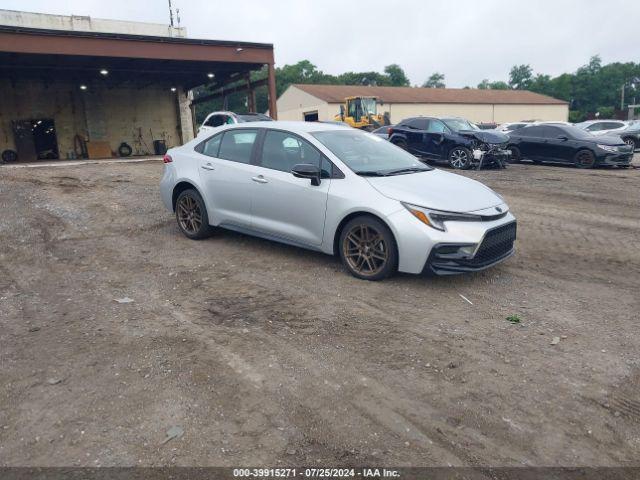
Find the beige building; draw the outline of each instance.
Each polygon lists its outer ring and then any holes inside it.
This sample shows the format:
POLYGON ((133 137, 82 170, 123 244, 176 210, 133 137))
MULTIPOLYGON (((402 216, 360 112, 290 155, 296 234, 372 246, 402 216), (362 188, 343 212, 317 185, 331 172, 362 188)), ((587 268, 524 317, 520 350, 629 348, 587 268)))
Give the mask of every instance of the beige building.
POLYGON ((277 100, 279 120, 331 121, 338 114, 344 98, 350 96, 376 96, 378 105, 378 113, 388 112, 392 124, 409 117, 420 116, 460 116, 477 123, 501 123, 528 120, 555 121, 568 121, 568 103, 551 97, 527 91, 517 90, 443 89, 403 87, 388 87, 296 84, 289 87, 277 100))
POLYGON ((266 84, 269 90, 271 110, 276 114, 273 46, 269 44, 193 39, 186 37, 185 29, 163 25, 0 10, 0 153, 3 161, 22 161, 162 154, 167 148, 189 141, 194 135, 193 106, 199 102, 227 95, 229 91, 246 91, 250 110, 255 105, 253 89, 266 84), (268 79, 251 82, 250 73, 267 65, 268 79), (194 100, 192 91, 197 87, 203 87, 203 93, 194 100))

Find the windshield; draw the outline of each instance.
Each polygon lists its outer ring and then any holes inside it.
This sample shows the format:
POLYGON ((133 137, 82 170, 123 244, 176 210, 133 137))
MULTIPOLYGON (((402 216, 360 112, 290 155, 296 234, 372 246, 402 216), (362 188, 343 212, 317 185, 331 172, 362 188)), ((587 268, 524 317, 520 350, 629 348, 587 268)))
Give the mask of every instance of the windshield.
POLYGON ((443 119, 443 121, 451 130, 455 132, 463 130, 480 130, 478 127, 463 119, 443 119))
POLYGON ((376 100, 373 98, 361 98, 363 113, 366 115, 372 114, 375 115, 377 110, 376 107, 376 100))
POLYGON ((366 175, 389 175, 409 173, 433 170, 432 168, 423 164, 412 155, 383 139, 372 134, 356 130, 332 130, 312 133, 312 135, 326 147, 352 170, 357 174, 366 175))
POLYGON ((575 139, 580 139, 592 141, 594 140, 594 134, 586 130, 584 130, 575 126, 562 126, 561 129, 575 139))

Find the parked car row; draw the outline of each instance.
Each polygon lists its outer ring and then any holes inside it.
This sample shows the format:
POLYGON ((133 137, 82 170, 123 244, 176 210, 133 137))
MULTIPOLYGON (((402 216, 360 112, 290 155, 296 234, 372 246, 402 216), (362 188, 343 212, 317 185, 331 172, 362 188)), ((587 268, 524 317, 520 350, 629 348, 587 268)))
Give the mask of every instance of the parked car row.
POLYGON ((627 122, 603 120, 586 122, 575 125, 568 122, 554 122, 526 121, 503 124, 493 130, 481 130, 474 124, 464 119, 451 117, 440 118, 430 117, 416 117, 406 119, 394 126, 380 128, 374 132, 413 154, 428 161, 445 162, 455 169, 466 169, 481 165, 492 165, 502 167, 509 161, 518 162, 527 158, 535 163, 550 162, 571 163, 580 168, 590 168, 600 165, 613 165, 625 168, 630 165, 635 147, 640 149, 640 122, 627 122))

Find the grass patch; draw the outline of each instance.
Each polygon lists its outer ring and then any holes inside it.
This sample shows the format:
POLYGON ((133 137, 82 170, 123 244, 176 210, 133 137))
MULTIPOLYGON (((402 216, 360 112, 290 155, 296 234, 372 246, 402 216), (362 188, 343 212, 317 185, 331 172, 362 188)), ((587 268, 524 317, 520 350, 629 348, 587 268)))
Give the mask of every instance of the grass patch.
POLYGON ((512 323, 512 324, 516 324, 521 323, 521 318, 516 314, 512 315, 510 315, 506 317, 506 320, 512 323))

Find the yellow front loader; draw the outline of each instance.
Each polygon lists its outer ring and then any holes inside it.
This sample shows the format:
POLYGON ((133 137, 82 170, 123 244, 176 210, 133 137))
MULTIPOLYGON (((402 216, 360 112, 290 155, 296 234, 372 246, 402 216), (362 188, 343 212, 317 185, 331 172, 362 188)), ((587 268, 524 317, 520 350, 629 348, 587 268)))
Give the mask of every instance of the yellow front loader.
POLYGON ((345 98, 344 104, 340 105, 340 113, 335 116, 334 120, 345 122, 351 127, 370 131, 382 126, 389 124, 389 120, 387 115, 382 115, 377 113, 377 97, 353 96, 345 98))

